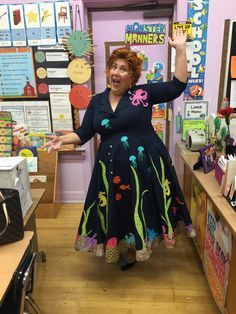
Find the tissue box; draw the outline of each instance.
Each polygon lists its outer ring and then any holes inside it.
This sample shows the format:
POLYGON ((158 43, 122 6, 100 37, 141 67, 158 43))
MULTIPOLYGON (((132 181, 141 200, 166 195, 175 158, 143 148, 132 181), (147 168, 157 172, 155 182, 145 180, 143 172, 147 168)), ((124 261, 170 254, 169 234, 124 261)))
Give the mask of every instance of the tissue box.
POLYGON ((20 156, 16 157, 4 157, 0 158, 0 188, 9 188, 18 190, 20 198, 21 205, 23 217, 24 217, 33 202, 31 197, 29 177, 26 158, 20 156))
POLYGON ((216 179, 219 184, 220 186, 221 184, 222 178, 225 173, 224 172, 220 166, 219 166, 217 162, 216 161, 215 168, 215 175, 216 179))

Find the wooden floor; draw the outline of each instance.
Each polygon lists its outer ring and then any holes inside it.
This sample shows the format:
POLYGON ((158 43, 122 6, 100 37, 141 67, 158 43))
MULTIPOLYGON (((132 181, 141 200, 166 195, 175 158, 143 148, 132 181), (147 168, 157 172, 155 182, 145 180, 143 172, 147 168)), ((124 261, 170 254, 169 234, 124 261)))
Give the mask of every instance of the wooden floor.
POLYGON ((56 219, 37 219, 39 247, 47 253, 47 262, 43 264, 39 263, 37 269, 37 279, 34 297, 41 309, 43 314, 158 314, 220 314, 213 299, 202 269, 200 261, 191 240, 182 234, 178 236, 177 247, 173 250, 167 250, 162 243, 153 253, 150 260, 136 263, 135 267, 122 273, 117 264, 106 264, 102 258, 98 258, 89 253, 81 253, 74 251, 73 246, 81 213, 81 205, 63 205, 56 219))

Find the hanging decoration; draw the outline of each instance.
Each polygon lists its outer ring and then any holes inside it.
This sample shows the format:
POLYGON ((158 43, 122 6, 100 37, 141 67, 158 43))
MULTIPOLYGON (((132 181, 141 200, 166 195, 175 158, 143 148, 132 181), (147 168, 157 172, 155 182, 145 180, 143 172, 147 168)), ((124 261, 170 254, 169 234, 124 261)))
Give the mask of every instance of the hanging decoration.
POLYGON ((193 58, 191 70, 188 80, 187 88, 184 92, 184 100, 199 100, 203 99, 204 91, 204 81, 205 73, 206 53, 207 37, 208 21, 208 12, 209 0, 202 1, 196 0, 188 0, 187 5, 187 18, 192 24, 192 33, 193 37, 192 41, 193 53, 193 58))
POLYGON ((68 67, 68 75, 72 82, 79 84, 83 84, 87 82, 90 79, 91 75, 91 66, 85 59, 81 58, 79 59, 75 59, 71 61, 68 67))
POLYGON ((91 92, 84 86, 76 85, 74 86, 73 86, 69 94, 70 103, 76 108, 79 109, 83 109, 87 108, 88 105, 90 100, 91 94, 91 92))
POLYGON ((86 32, 81 31, 77 30, 79 31, 73 31, 70 35, 66 36, 63 42, 63 43, 68 51, 72 56, 79 57, 83 57, 90 56, 94 50, 93 48, 91 35, 86 32))

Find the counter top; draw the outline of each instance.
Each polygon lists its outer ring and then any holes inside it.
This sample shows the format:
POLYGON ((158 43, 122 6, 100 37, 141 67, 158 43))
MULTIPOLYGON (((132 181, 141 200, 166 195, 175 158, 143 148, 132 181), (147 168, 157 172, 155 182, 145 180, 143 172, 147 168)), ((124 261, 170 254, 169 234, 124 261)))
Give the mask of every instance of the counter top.
POLYGON ((222 218, 226 223, 234 238, 236 238, 236 213, 230 205, 226 199, 220 192, 220 187, 215 177, 214 170, 206 174, 203 171, 203 169, 195 170, 193 172, 193 166, 197 161, 199 155, 193 154, 189 154, 184 151, 181 155, 185 164, 191 171, 194 176, 206 192, 208 196, 212 202, 217 208, 219 213, 222 218))

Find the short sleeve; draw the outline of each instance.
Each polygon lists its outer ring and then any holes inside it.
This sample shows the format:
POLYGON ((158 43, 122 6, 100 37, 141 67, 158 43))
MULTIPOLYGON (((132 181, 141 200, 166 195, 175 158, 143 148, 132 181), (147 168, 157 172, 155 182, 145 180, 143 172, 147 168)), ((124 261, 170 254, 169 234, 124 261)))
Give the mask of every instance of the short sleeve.
POLYGON ((93 124, 94 112, 94 97, 90 102, 86 110, 81 126, 77 129, 76 128, 75 132, 79 137, 81 140, 81 145, 85 144, 88 141, 94 136, 95 132, 93 124))
POLYGON ((173 100, 179 97, 186 88, 187 84, 187 83, 182 82, 179 80, 174 76, 172 80, 167 82, 156 83, 152 84, 147 84, 148 93, 152 104, 168 102, 173 100))

